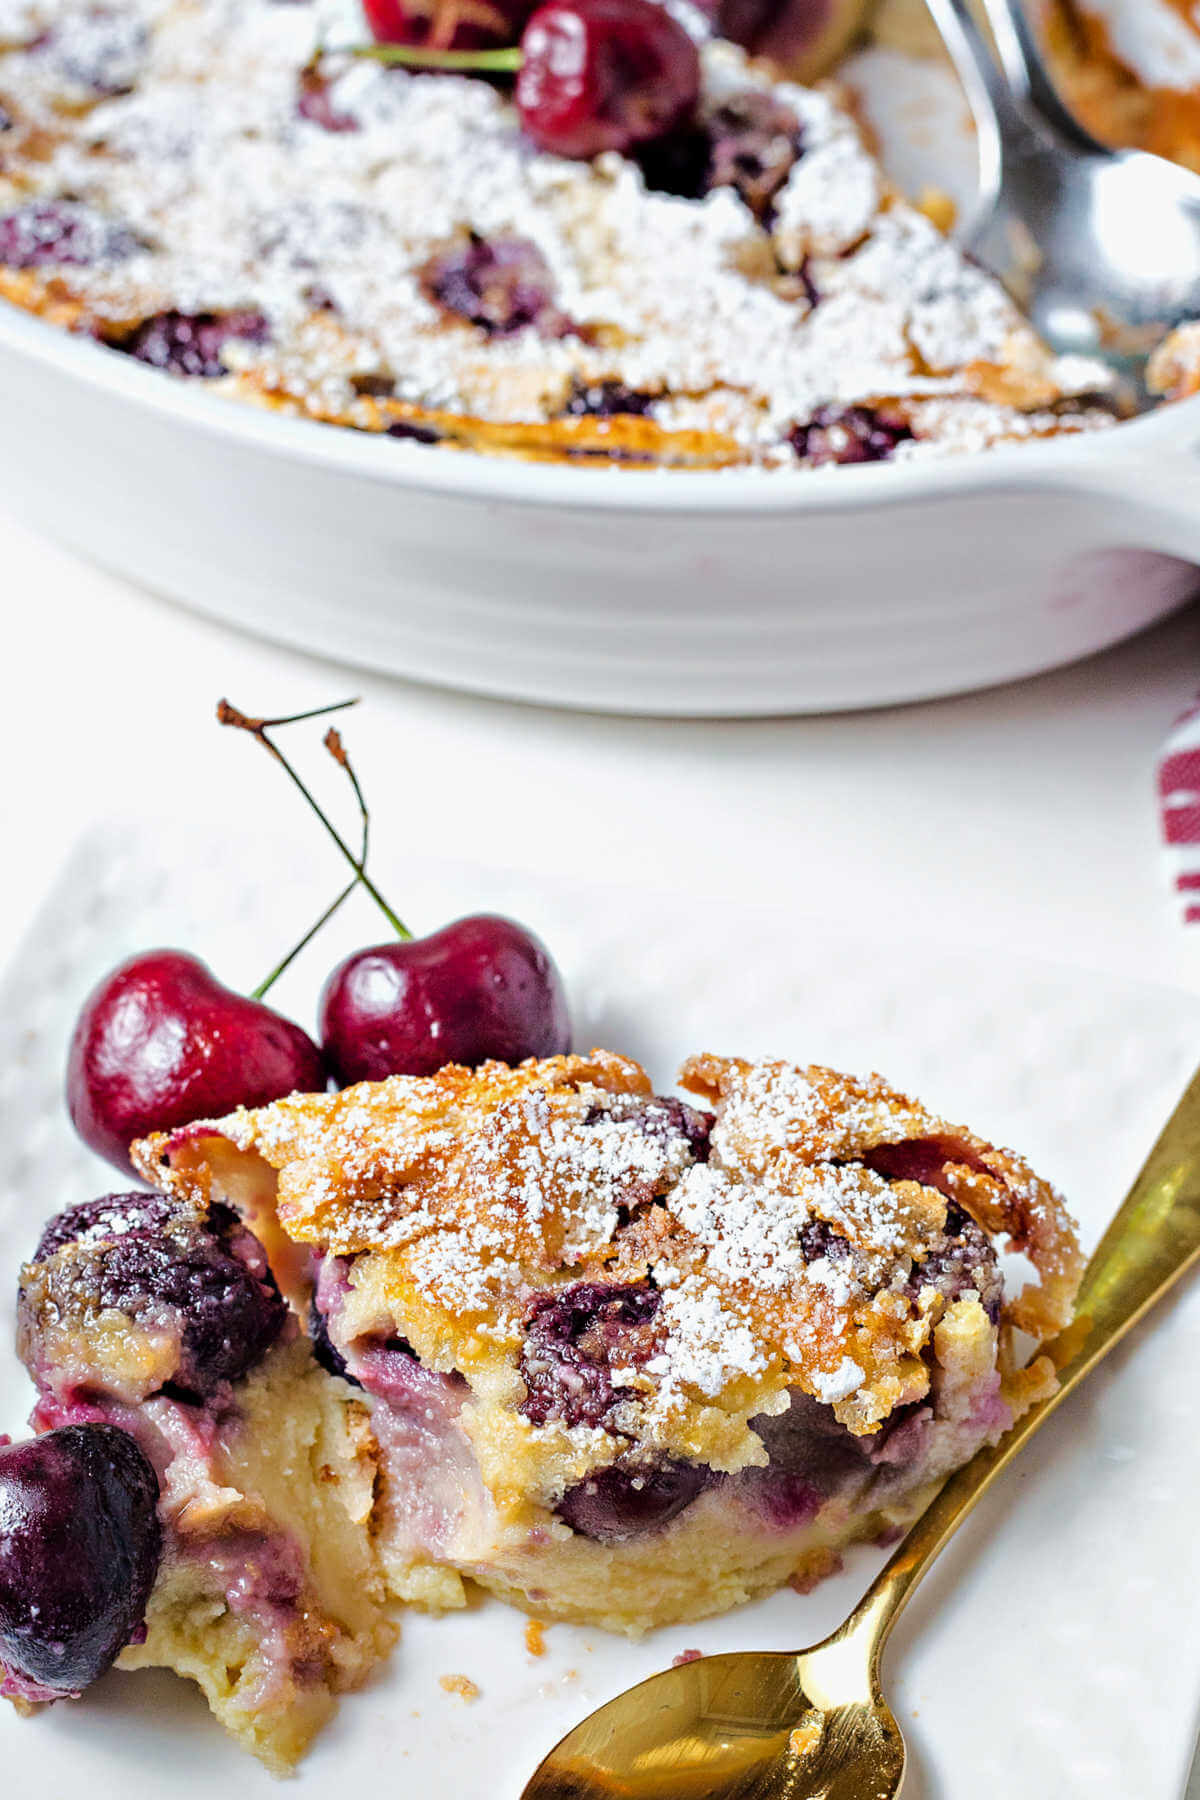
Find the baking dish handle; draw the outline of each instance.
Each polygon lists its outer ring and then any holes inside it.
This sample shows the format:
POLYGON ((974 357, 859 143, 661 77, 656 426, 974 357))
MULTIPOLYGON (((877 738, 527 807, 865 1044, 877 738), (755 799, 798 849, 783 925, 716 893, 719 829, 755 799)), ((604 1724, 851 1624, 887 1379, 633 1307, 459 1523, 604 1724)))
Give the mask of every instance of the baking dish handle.
POLYGON ((1157 441, 1103 460, 1092 469, 1086 484, 1095 497, 1111 505, 1115 517, 1128 518, 1132 508, 1142 546, 1200 564, 1200 419, 1192 404, 1188 405, 1183 429, 1165 430, 1157 441))

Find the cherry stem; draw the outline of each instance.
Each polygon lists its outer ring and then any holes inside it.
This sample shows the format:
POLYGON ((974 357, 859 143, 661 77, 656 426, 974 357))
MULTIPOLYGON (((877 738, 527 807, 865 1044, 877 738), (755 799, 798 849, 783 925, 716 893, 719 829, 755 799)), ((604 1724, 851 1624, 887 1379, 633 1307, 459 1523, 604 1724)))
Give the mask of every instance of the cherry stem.
POLYGON ((262 1000, 290 965, 325 926, 360 884, 356 877, 339 894, 269 975, 251 991, 250 997, 255 1000, 262 1000))
MULTIPOLYGON (((356 875, 266 978, 252 991, 251 998, 261 1001, 270 989, 296 958, 319 933, 359 885, 360 877, 356 875)), ((362 790, 344 747, 340 733, 331 726, 323 739, 324 746, 350 779, 359 807, 361 822, 359 866, 365 868, 369 854, 370 820, 362 790)), ((317 715, 307 714, 270 722, 274 724, 291 724, 302 718, 317 716, 336 708, 321 709, 317 715)), ((354 702, 344 702, 341 706, 349 706, 354 702)))
MULTIPOLYGON (((217 704, 218 723, 246 731, 264 746, 280 765, 303 797, 354 872, 355 878, 337 905, 360 883, 380 908, 399 937, 407 942, 413 935, 390 906, 367 873, 365 867, 367 813, 362 791, 337 733, 326 734, 326 746, 350 777, 364 819, 364 847, 362 855, 357 858, 283 752, 268 734, 274 728, 342 710, 358 702, 351 700, 276 719, 264 719, 246 715, 223 699, 217 704)), ((306 937, 291 955, 304 947, 306 937)), ((281 969, 292 959, 290 954, 281 969)), ((325 922, 323 918, 315 929, 325 922)))
POLYGON ((218 715, 222 723, 239 723, 257 733, 319 718, 357 706, 360 700, 355 697, 343 701, 289 715, 265 719, 247 719, 224 701, 219 702, 218 715), (226 709, 230 716, 221 719, 221 709, 226 709))
POLYGON ((420 70, 474 73, 516 73, 522 68, 525 53, 518 46, 478 50, 443 50, 421 46, 378 43, 366 45, 346 46, 329 54, 342 54, 420 70))
POLYGON ((362 827, 360 866, 365 867, 368 854, 370 822, 364 794, 343 742, 340 732, 334 727, 330 727, 324 736, 323 745, 338 765, 346 774, 352 786, 359 808, 362 827))

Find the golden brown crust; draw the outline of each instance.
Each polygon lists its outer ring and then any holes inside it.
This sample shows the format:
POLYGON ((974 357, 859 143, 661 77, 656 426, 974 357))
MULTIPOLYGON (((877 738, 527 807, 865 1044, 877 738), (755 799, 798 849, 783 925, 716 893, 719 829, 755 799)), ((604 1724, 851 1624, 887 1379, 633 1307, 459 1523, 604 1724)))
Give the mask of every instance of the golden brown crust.
POLYGON ((1169 400, 1183 399, 1200 391, 1200 324, 1185 324, 1174 331, 1152 355, 1147 366, 1147 383, 1151 391, 1161 394, 1169 400))
POLYGON ((362 400, 348 416, 342 409, 324 410, 281 387, 270 388, 246 374, 238 384, 243 397, 259 397, 263 404, 291 412, 302 408, 305 415, 329 424, 349 424, 368 432, 386 432, 396 427, 419 434, 428 433, 444 446, 536 461, 611 461, 632 467, 723 468, 751 462, 747 449, 726 433, 695 429, 667 429, 644 415, 565 416, 545 421, 494 421, 389 398, 362 400))
MULTIPOLYGON (((749 464, 753 459, 747 447, 725 432, 701 429, 669 429, 640 414, 562 416, 544 420, 492 420, 392 397, 365 393, 349 403, 330 404, 310 384, 290 381, 283 369, 233 371, 207 385, 262 409, 379 435, 392 431, 428 439, 450 449, 471 450, 529 461, 614 462, 628 467, 721 468, 749 464)), ((13 270, 0 266, 0 298, 58 327, 96 338, 114 348, 123 348, 142 322, 142 313, 132 317, 98 307, 61 272, 48 276, 35 269, 13 270)), ((355 343, 328 312, 313 310, 303 329, 313 355, 331 366, 353 363, 355 343)))
MULTIPOLYGON (((944 1219, 946 1198, 953 1200, 991 1236, 1004 1235, 1013 1249, 1025 1252, 1041 1278, 1039 1288, 1028 1289, 1006 1308, 1009 1321, 1041 1337, 1067 1324, 1083 1264, 1076 1232, 1059 1196, 1013 1151, 996 1148, 964 1128, 951 1125, 874 1074, 862 1079, 827 1069, 702 1056, 689 1059, 681 1071, 681 1086, 721 1108, 722 1152, 772 1187, 794 1188, 812 1168, 832 1163, 857 1163, 882 1146, 932 1143, 942 1155, 937 1188, 901 1179, 891 1180, 892 1213, 879 1213, 876 1189, 863 1180, 856 1195, 840 1196, 840 1226, 866 1251, 897 1247, 918 1255, 921 1239, 944 1219)), ((828 1217, 816 1196, 813 1210, 828 1217)))
MULTIPOLYGON (((361 1084, 334 1095, 301 1095, 221 1121, 217 1134, 255 1153, 279 1173, 277 1217, 293 1239, 343 1254, 402 1245, 447 1231, 493 1237, 495 1251, 545 1270, 558 1267, 582 1194, 569 1156, 549 1171, 552 1192, 542 1183, 528 1195, 522 1165, 535 1153, 538 1130, 566 1129, 585 1118, 592 1094, 650 1095, 646 1072, 629 1059, 598 1051, 590 1057, 566 1056, 518 1066, 487 1062, 475 1071, 452 1065, 433 1076, 361 1084), (526 1103, 532 1096, 545 1103, 532 1114, 526 1103)), ((161 1133, 133 1147, 134 1161, 147 1179, 179 1195, 206 1197, 209 1166, 204 1136, 192 1129, 170 1141, 161 1133)))
POLYGON ((46 276, 33 269, 17 270, 0 267, 0 298, 57 326, 82 333, 89 333, 95 323, 93 314, 85 301, 59 276, 46 276))
MULTIPOLYGON (((1074 0, 1051 0, 1045 11, 1045 44, 1068 105, 1095 136, 1110 145, 1142 148, 1200 171, 1200 95, 1194 90, 1155 85, 1143 80, 1115 52, 1105 19, 1074 0)), ((1173 0, 1186 26, 1195 30, 1195 13, 1187 0, 1173 0)))
MULTIPOLYGON (((661 1292, 661 1354, 630 1380, 644 1428, 678 1449, 715 1430, 713 1406, 739 1418, 794 1385, 826 1402, 853 1431, 865 1433, 929 1390, 931 1343, 947 1304, 931 1271, 957 1251, 946 1208, 953 1201, 982 1231, 1026 1252, 1041 1279, 1003 1309, 1001 1343, 1014 1324, 1043 1336, 1066 1321, 1081 1265, 1074 1229, 1056 1194, 1017 1157, 940 1118, 875 1076, 857 1078, 818 1068, 697 1055, 684 1064, 682 1085, 717 1111, 708 1160, 694 1162, 684 1140, 647 1136, 636 1114, 652 1096, 646 1073, 629 1059, 602 1053, 360 1085, 337 1096, 304 1096, 134 1147, 139 1168, 177 1193, 205 1197, 224 1144, 277 1173, 277 1220, 292 1240, 354 1258, 357 1304, 423 1345, 438 1367, 468 1368, 519 1349, 529 1296, 565 1280, 653 1281, 661 1292)), ((997 1331, 978 1298, 959 1316, 994 1361, 997 1331)))

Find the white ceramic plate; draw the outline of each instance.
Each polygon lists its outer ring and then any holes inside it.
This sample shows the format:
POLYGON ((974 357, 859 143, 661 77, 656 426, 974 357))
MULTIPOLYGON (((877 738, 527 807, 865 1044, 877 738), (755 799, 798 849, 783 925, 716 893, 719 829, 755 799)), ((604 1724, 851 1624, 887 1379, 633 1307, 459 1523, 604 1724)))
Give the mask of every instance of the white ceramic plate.
MULTIPOLYGON (((900 1623, 886 1677, 913 1756, 906 1800, 1178 1799, 1187 1773, 1200 1680, 1200 1538, 1194 1523, 1200 1480, 1200 1286, 1192 1285, 1062 1410, 964 1530, 900 1623)), ((1003 955, 802 935, 784 910, 698 906, 682 893, 552 889, 480 869, 416 870, 405 897, 414 919, 429 925, 486 904, 508 909, 548 935, 574 991, 580 1043, 602 1042, 642 1056, 665 1085, 684 1051, 708 1047, 879 1068, 947 1113, 1023 1150, 1066 1189, 1092 1241, 1127 1184, 1200 1049, 1200 1002, 1184 995, 1003 955)), ((101 835, 81 846, 9 967, 0 999, 0 1424, 19 1430, 31 1393, 10 1350, 15 1269, 52 1209, 113 1187, 113 1174, 74 1143, 58 1095, 65 1038, 82 992, 118 956, 159 941, 183 944, 209 957, 228 980, 250 983, 322 898, 329 866, 296 846, 169 831, 101 835)), ((664 1631, 637 1645, 561 1625, 550 1630, 543 1660, 525 1653, 522 1616, 493 1601, 442 1621, 411 1616, 392 1665, 366 1692, 348 1699, 298 1776, 299 1794, 410 1794, 430 1800, 513 1800, 541 1753, 585 1711, 686 1649, 795 1648, 818 1637, 843 1614, 881 1560, 865 1549, 810 1598, 787 1592, 721 1620, 664 1631), (438 1686, 452 1672, 477 1681, 482 1696, 470 1706, 438 1686)), ((0 1758, 6 1794, 114 1800, 277 1796, 276 1783, 227 1743, 190 1687, 166 1675, 111 1675, 84 1699, 25 1723, 0 1706, 0 1758)), ((308 1019, 322 973, 338 953, 379 935, 365 903, 293 972, 279 1002, 308 1019)))

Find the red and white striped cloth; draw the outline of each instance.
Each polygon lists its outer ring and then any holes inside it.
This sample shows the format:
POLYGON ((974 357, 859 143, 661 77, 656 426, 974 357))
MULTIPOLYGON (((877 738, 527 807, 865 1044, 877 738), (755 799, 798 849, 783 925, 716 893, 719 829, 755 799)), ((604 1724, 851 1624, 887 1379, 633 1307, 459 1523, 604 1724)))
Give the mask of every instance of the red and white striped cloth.
POLYGON ((1159 761, 1158 784, 1161 819, 1169 877, 1180 904, 1183 924, 1200 924, 1200 694, 1190 707, 1180 716, 1166 742, 1159 761))

